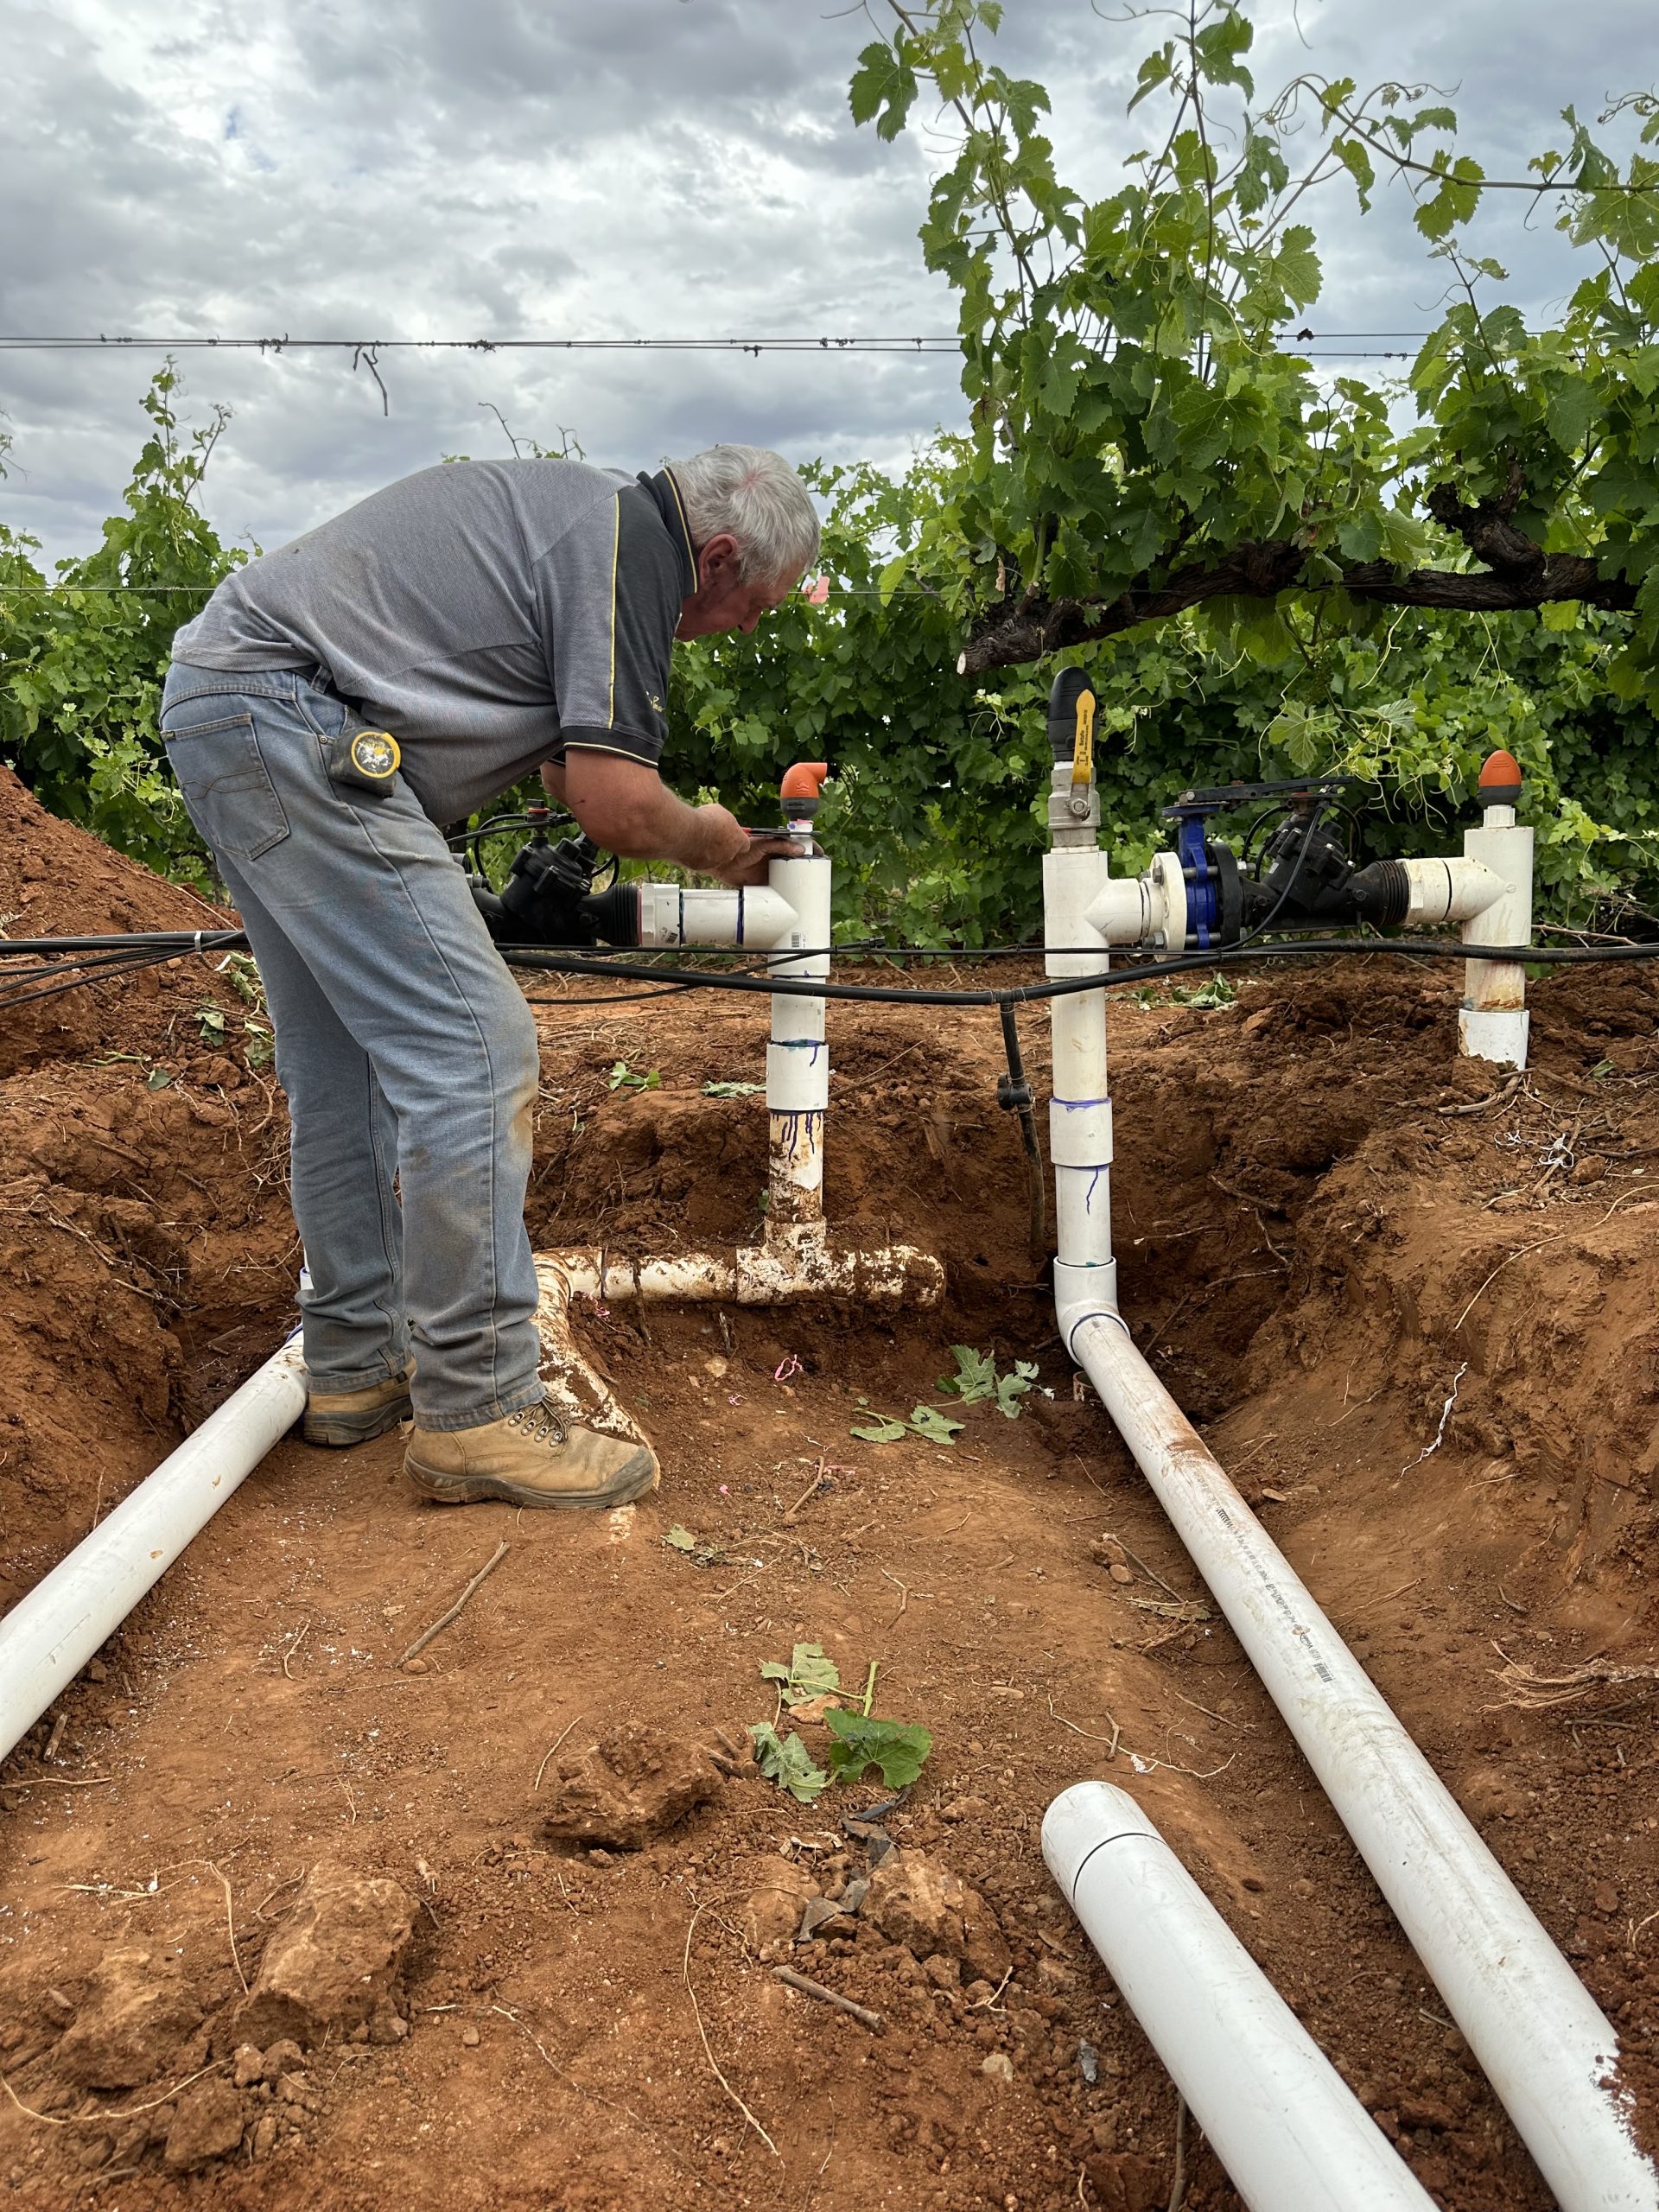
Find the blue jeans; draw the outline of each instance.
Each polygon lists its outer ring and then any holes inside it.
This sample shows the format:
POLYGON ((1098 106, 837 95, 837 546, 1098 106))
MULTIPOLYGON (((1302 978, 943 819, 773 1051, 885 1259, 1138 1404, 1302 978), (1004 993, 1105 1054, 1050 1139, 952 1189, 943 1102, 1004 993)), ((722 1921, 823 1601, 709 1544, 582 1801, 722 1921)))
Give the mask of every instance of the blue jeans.
POLYGON ((171 764, 189 812, 238 908, 263 979, 291 1123, 291 1196, 311 1283, 302 1294, 305 1360, 315 1389, 353 1392, 399 1376, 413 1351, 415 1418, 424 1429, 465 1429, 498 1419, 540 1400, 537 1286, 524 1217, 539 1064, 534 1020, 476 912, 462 872, 401 778, 389 797, 355 790, 329 779, 321 742, 349 725, 343 703, 293 671, 226 673, 175 663, 167 678, 161 719, 171 764))

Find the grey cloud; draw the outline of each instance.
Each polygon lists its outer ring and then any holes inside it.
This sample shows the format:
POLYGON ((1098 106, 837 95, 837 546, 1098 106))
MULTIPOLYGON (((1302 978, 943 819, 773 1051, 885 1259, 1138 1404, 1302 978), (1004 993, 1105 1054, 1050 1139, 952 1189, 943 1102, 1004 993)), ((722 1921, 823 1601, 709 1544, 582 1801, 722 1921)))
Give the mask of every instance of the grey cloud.
MULTIPOLYGON (((0 321, 6 328, 208 330, 341 335, 950 331, 955 308, 914 240, 942 144, 929 121, 891 147, 849 125, 844 86, 868 25, 809 0, 172 0, 166 12, 118 0, 0 1, 11 128, 0 147, 0 321)), ((899 460, 961 407, 950 360, 497 353, 385 355, 392 415, 350 357, 188 355, 182 364, 195 404, 227 401, 237 417, 213 463, 207 504, 223 530, 273 544, 442 451, 499 451, 491 400, 522 436, 573 426, 593 457, 632 467, 723 436, 768 442, 791 454, 899 460)), ((1571 13, 1495 0, 1332 0, 1300 10, 1308 44, 1298 42, 1289 0, 1259 0, 1258 79, 1265 91, 1302 67, 1459 79, 1467 140, 1495 171, 1548 139, 1555 107, 1645 80, 1653 0, 1586 0, 1571 13)), ((86 547, 115 502, 143 429, 137 404, 154 356, 0 359, 0 394, 26 471, 0 485, 0 513, 63 551, 86 547)), ((1013 0, 997 58, 1050 84, 1060 169, 1091 193, 1107 188, 1150 112, 1125 124, 1122 96, 1149 29, 1104 21, 1084 0, 1013 0)), ((1317 212, 1328 278, 1316 328, 1419 327, 1441 287, 1396 191, 1363 224, 1338 191, 1317 212)), ((1549 228, 1506 209, 1491 232, 1529 312, 1564 289, 1577 271, 1549 228)))

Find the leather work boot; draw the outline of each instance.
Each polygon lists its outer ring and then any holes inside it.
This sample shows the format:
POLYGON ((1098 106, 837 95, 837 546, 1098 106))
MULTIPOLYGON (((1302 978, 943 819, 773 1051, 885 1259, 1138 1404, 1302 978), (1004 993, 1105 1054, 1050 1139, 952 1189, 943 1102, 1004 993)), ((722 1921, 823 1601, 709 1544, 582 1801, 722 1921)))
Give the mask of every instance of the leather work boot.
POLYGON ((340 1448, 373 1439, 411 1416, 410 1383, 415 1371, 412 1359, 407 1364, 402 1376, 355 1392, 309 1392, 302 1427, 302 1440, 308 1444, 340 1448))
POLYGON ((498 1499, 520 1506, 555 1508, 611 1508, 632 1501, 655 1487, 660 1471, 654 1454, 643 1444, 563 1421, 544 1401, 495 1421, 459 1431, 413 1430, 405 1459, 405 1471, 416 1491, 435 1502, 456 1504, 498 1499))

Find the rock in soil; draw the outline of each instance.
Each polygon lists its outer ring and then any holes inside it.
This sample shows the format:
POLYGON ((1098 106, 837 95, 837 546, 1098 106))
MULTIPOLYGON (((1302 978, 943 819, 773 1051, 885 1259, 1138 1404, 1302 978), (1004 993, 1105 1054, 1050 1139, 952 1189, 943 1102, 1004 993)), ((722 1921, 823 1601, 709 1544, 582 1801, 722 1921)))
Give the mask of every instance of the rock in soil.
POLYGON ((166 2140, 164 2157, 167 2167, 177 2171, 191 2171, 236 2150, 241 2142, 244 2120, 242 2101, 232 2086, 221 2077, 215 2077, 196 2083, 181 2094, 166 2140))
POLYGON ((995 1985, 1007 1973, 1011 1961, 1007 1946, 987 1902, 942 1861, 916 1852, 896 1852, 874 1874, 861 1916, 920 1960, 938 1954, 957 1961, 995 1985))
POLYGON ((588 1751, 567 1757, 556 1767, 550 1806, 542 1824, 550 1840, 638 1851, 719 1796, 724 1785, 702 1748, 638 1723, 612 1729, 588 1751))
POLYGON ((375 2017, 388 2002, 410 1936, 416 1906, 408 1894, 390 1878, 362 1874, 335 1862, 320 1861, 309 1872, 286 1919, 269 1941, 254 1985, 234 2017, 237 2041, 267 2046, 282 2037, 308 2045, 321 2041, 330 2030, 348 2030, 375 2017))
POLYGON ((200 2025, 202 2013, 175 1961, 143 1949, 124 1947, 107 1952, 92 1974, 88 1993, 58 2047, 54 2058, 54 2069, 80 2087, 111 2090, 133 2088, 149 2082, 168 2063, 177 2044, 200 2025))
POLYGON ((751 1884, 739 1921, 745 1942, 751 1949, 758 1952, 766 1945, 794 1938, 806 1907, 817 1897, 817 1877, 801 1864, 774 1854, 750 1863, 743 1871, 751 1884))

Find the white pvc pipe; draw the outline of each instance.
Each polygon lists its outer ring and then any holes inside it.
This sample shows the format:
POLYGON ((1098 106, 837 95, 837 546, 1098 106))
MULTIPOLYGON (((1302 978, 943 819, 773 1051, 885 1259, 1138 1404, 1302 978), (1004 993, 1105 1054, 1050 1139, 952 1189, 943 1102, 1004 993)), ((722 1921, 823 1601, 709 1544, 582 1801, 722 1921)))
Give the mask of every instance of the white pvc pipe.
POLYGON ((1504 876, 1478 859, 1467 856, 1408 859, 1399 863, 1406 875, 1408 890, 1408 908, 1403 918, 1407 925, 1437 925, 1450 921, 1465 923, 1486 912, 1509 887, 1504 876))
POLYGON ((868 1304, 935 1306, 944 1294, 944 1270, 937 1256, 906 1244, 859 1249, 833 1247, 810 1230, 725 1254, 693 1253, 632 1261, 601 1250, 570 1249, 537 1254, 537 1267, 545 1288, 551 1270, 573 1293, 605 1303, 632 1300, 706 1302, 721 1300, 741 1305, 769 1305, 815 1298, 853 1299, 868 1304))
MULTIPOLYGON (((1104 990, 1076 993, 1051 1001, 1050 1017, 1053 1077, 1050 1114, 1051 1150, 1055 1166, 1058 1236, 1057 1296, 1116 1305, 1116 1270, 1110 1230, 1109 1166, 1112 1156, 1112 1126, 1107 1075, 1104 990)), ((1106 969, 1105 943, 1090 916, 1106 877, 1106 861, 1088 832, 1088 842, 1051 849, 1044 860, 1046 944, 1058 949, 1046 954, 1046 973, 1052 979, 1087 976, 1106 969)))
POLYGON ((1618 2085, 1618 2037, 1414 1743, 1132 1342, 1122 1317, 1091 1306, 1060 1309, 1061 1336, 1097 1391, 1565 2212, 1659 2212, 1659 2175, 1630 2133, 1630 2093, 1618 2085))
POLYGON ((800 922, 791 905, 771 887, 712 887, 642 882, 639 886, 641 945, 652 947, 677 945, 720 947, 747 944, 766 950, 797 935, 800 922))
MULTIPOLYGON (((768 1238, 823 1233, 824 1127, 829 1099, 830 1053, 824 1039, 824 1001, 776 994, 771 1001, 772 1027, 766 1058, 766 1097, 769 1116, 768 1238)), ((796 917, 792 931, 778 939, 769 966, 774 975, 820 980, 829 974, 832 903, 832 863, 822 852, 808 851, 770 861, 767 878, 772 896, 796 917)))
POLYGON ((305 1408, 306 1377, 296 1332, 0 1621, 0 1758, 5 1758, 305 1408))
MULTIPOLYGON (((1465 865, 1480 865, 1501 882, 1501 894, 1465 923, 1461 933, 1465 944, 1519 946, 1531 943, 1534 830, 1517 823, 1512 806, 1492 804, 1484 808, 1481 826, 1465 832, 1465 865)), ((1463 1055, 1520 1069, 1527 1065, 1529 1018, 1525 1004, 1526 973, 1522 963, 1471 961, 1466 963, 1465 996, 1459 1013, 1459 1049, 1463 1055)))
POLYGON ((1074 1784, 1050 1804, 1041 1832, 1046 1865, 1251 2212, 1431 2212, 1432 2201, 1136 1803, 1126 1792, 1096 1781, 1074 1784))

